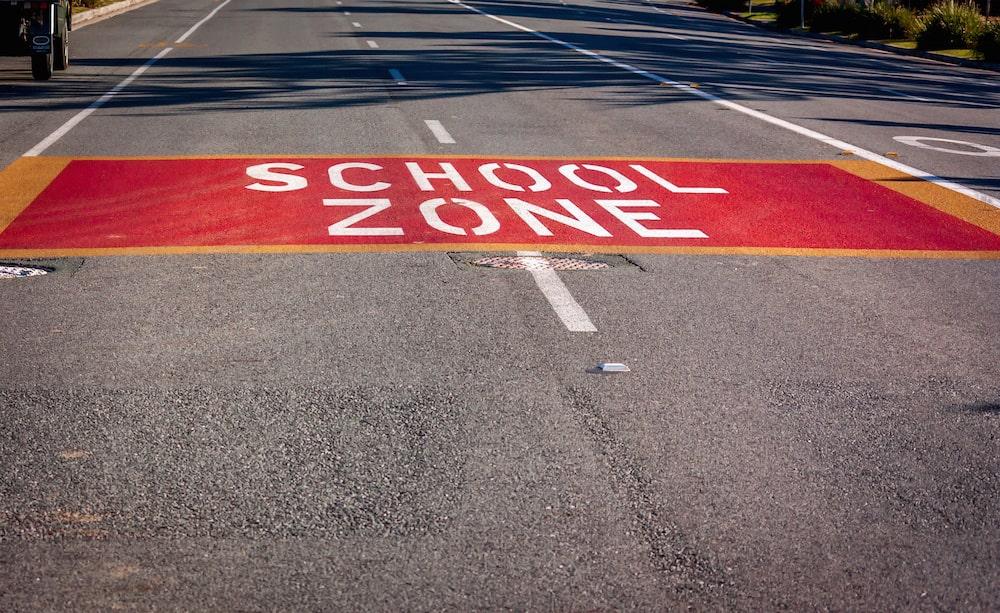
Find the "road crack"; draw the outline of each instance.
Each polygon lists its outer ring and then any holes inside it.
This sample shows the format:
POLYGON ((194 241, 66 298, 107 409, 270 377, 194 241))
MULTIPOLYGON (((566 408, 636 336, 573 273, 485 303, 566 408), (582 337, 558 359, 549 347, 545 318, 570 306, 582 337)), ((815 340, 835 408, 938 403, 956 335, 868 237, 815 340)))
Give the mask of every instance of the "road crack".
POLYGON ((718 596, 733 585, 711 555, 699 549, 670 518, 667 510, 655 494, 651 479, 637 456, 617 434, 597 402, 584 390, 569 387, 567 394, 569 403, 609 472, 613 488, 623 498, 632 521, 630 536, 637 536, 647 547, 652 564, 676 592, 718 596))

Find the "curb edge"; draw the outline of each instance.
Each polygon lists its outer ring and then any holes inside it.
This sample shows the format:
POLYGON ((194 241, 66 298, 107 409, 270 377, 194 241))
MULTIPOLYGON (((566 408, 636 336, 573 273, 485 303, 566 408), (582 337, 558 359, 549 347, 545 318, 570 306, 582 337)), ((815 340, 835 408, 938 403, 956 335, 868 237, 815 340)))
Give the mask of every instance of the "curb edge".
POLYGON ((962 58, 955 58, 925 51, 906 49, 871 41, 849 39, 835 35, 779 28, 769 23, 753 20, 730 11, 724 11, 720 14, 762 29, 780 32, 793 36, 807 38, 884 51, 898 55, 921 58, 932 61, 971 68, 993 71, 1000 71, 1000 64, 976 60, 970 60, 962 58))
POLYGON ((75 12, 72 19, 73 25, 73 30, 84 27, 111 17, 157 2, 159 0, 124 0, 107 6, 75 12))

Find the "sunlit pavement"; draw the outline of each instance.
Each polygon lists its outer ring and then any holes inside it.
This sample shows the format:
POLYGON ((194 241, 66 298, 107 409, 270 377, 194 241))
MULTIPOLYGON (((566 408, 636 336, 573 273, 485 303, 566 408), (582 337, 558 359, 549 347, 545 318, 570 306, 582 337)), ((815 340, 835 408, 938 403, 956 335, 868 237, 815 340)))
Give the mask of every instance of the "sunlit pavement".
POLYGON ((163 0, 73 32, 73 66, 47 82, 31 82, 25 58, 0 58, 0 273, 37 275, 0 280, 5 320, 0 342, 0 610, 665 609, 995 610, 1000 579, 1000 384, 1000 262, 1000 86, 992 73, 778 35, 677 3, 624 2, 163 0))

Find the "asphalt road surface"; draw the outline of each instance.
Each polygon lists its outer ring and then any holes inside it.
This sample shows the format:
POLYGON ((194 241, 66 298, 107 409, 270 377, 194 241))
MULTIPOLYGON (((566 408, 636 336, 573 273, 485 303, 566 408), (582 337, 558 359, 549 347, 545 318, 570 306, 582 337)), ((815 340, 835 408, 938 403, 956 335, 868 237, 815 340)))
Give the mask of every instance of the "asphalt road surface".
POLYGON ((72 32, 72 68, 47 82, 32 82, 25 57, 0 60, 0 262, 41 264, 50 274, 0 282, 0 607, 2 611, 257 610, 995 610, 1000 607, 1000 84, 994 73, 771 33, 678 2, 517 0, 163 0, 72 32), (547 252, 572 255, 603 270, 490 269, 474 262, 493 253, 529 269, 547 252), (599 373, 595 365, 622 362, 629 372, 599 373))

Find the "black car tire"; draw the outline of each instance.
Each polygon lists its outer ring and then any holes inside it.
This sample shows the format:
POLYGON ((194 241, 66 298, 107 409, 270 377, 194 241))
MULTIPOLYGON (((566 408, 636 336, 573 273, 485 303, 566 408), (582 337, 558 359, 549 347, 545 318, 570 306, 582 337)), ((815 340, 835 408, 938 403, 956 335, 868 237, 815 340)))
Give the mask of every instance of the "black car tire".
POLYGON ((68 32, 61 37, 53 38, 53 68, 56 70, 66 70, 70 65, 69 51, 68 32))
POLYGON ((35 80, 47 80, 51 78, 53 70, 53 53, 45 54, 33 54, 31 57, 31 63, 32 75, 35 80))

